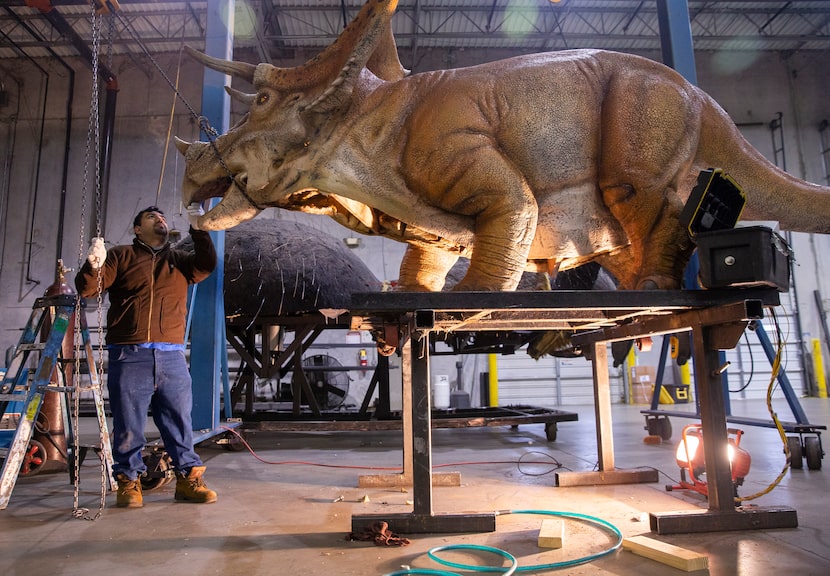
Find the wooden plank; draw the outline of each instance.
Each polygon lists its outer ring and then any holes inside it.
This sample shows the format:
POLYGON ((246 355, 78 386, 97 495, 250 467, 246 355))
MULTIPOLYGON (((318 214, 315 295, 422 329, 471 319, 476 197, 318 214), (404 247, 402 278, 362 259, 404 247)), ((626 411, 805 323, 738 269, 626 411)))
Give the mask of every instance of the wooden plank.
POLYGON ((608 367, 608 345, 604 342, 598 342, 593 345, 591 361, 592 371, 594 384, 593 384, 599 472, 615 471, 615 463, 612 424, 610 383, 608 367))
POLYGON ((555 474, 555 480, 556 486, 565 487, 596 485, 647 483, 658 482, 659 478, 658 470, 653 469, 619 470, 612 470, 581 472, 563 472, 555 474))
POLYGON ((538 547, 545 548, 557 549, 562 548, 564 541, 564 521, 561 519, 545 519, 542 522, 538 537, 538 547))
MULTIPOLYGON (((379 475, 362 475, 358 477, 358 487, 367 488, 396 487, 406 487, 414 485, 412 477, 404 474, 381 474, 379 475)), ((460 472, 432 473, 432 485, 443 487, 457 487, 461 486, 461 476, 460 472)))
POLYGON ((635 536, 623 540, 622 547, 634 553, 688 572, 698 570, 708 569, 708 557, 683 548, 643 536, 635 536))

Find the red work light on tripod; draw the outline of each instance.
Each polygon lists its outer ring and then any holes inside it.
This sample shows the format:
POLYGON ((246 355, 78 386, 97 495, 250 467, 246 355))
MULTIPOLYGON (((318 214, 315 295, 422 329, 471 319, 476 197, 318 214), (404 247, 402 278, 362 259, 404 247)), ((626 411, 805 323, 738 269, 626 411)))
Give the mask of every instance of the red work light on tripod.
MULTIPOLYGON (((669 491, 676 489, 690 489, 708 497, 708 489, 705 477, 706 472, 702 428, 700 424, 690 424, 683 429, 682 438, 676 452, 676 461, 681 470, 681 480, 679 485, 665 487, 669 491)), ((744 478, 749 472, 751 464, 751 457, 749 453, 740 447, 740 441, 743 434, 742 430, 729 428, 728 433, 728 457, 730 462, 732 483, 737 497, 737 487, 743 484, 744 478)))

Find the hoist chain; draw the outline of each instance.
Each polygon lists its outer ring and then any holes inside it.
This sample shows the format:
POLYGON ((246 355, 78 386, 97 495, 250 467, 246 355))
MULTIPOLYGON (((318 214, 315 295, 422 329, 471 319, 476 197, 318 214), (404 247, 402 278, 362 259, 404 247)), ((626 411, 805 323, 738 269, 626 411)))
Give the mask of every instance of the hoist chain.
MULTIPOLYGON (((90 1, 91 11, 92 51, 92 83, 90 111, 83 174, 82 193, 81 197, 80 236, 78 247, 78 270, 84 261, 87 192, 89 184, 89 174, 90 154, 94 155, 95 205, 95 236, 101 236, 101 214, 100 159, 98 151, 100 147, 98 70, 99 66, 98 57, 100 46, 100 25, 94 3, 90 1)), ((73 402, 72 416, 73 438, 73 477, 74 495, 72 516, 76 518, 93 521, 102 515, 105 505, 108 480, 106 476, 106 466, 103 459, 103 450, 99 451, 101 462, 101 487, 99 508, 95 516, 90 516, 90 510, 79 507, 80 483, 80 398, 82 390, 80 383, 81 366, 80 361, 84 336, 81 330, 80 314, 86 313, 81 309, 81 298, 77 297, 75 309, 74 345, 73 402)), ((102 271, 99 267, 98 272, 97 308, 98 312, 98 358, 87 358, 88 369, 96 371, 99 387, 103 370, 103 308, 102 271)), ((101 442, 108 441, 102 432, 99 437, 101 442)))
POLYGON ((108 19, 108 34, 107 51, 107 55, 106 66, 108 70, 112 70, 112 64, 113 42, 115 35, 115 21, 112 17, 112 10, 109 11, 110 16, 108 19))

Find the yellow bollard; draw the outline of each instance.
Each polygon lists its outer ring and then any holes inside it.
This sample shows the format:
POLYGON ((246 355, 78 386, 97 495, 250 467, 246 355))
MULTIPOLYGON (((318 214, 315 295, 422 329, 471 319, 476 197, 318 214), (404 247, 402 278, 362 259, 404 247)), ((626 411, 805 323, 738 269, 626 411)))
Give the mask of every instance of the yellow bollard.
POLYGON ((632 367, 636 365, 637 358, 636 351, 636 346, 631 346, 624 362, 626 373, 626 380, 628 383, 628 394, 629 404, 635 404, 634 399, 633 372, 632 367))
POLYGON ((490 407, 498 407, 498 385, 497 362, 496 354, 490 353, 488 356, 488 364, 489 378, 488 382, 489 386, 489 403, 490 407))
POLYGON ((687 391, 688 395, 688 401, 691 402, 692 400, 692 390, 691 365, 691 361, 687 361, 686 363, 680 366, 680 376, 681 384, 686 386, 685 390, 687 391))
POLYGON ((686 363, 680 366, 680 376, 681 384, 689 386, 691 383, 691 377, 690 362, 686 362, 686 363))
POLYGON ((827 392, 826 377, 824 367, 820 340, 815 337, 812 341, 812 345, 813 365, 817 388, 817 396, 820 398, 827 398, 828 396, 827 392))

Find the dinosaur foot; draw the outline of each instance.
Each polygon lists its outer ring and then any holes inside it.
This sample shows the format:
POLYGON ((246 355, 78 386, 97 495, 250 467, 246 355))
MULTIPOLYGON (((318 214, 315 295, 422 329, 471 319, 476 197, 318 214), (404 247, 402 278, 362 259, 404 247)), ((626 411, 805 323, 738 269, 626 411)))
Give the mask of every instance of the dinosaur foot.
POLYGON ((648 276, 639 280, 636 286, 636 290, 667 290, 679 288, 679 283, 677 279, 665 276, 648 276))

